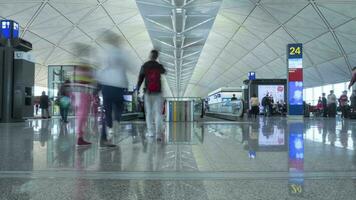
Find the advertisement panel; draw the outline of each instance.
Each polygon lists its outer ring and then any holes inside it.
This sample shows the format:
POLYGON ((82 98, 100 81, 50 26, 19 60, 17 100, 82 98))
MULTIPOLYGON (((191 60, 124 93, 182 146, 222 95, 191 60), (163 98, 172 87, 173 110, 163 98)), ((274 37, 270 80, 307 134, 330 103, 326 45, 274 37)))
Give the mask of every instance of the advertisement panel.
MULTIPOLYGON (((284 85, 258 85, 258 97, 260 104, 262 101, 263 97, 265 97, 268 93, 268 95, 273 97, 274 104, 275 103, 280 102, 284 102, 284 100, 285 90, 284 85)), ((260 111, 263 112, 263 107, 264 106, 260 105, 260 111)))
POLYGON ((289 104, 292 105, 303 105, 303 82, 298 81, 288 82, 289 88, 289 104))

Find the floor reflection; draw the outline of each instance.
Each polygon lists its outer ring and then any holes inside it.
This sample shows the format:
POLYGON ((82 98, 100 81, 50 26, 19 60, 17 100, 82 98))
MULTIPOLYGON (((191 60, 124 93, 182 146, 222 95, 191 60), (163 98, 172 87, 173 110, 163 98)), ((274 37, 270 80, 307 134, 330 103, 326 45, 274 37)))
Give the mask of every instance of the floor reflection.
MULTIPOLYGON (((73 120, 67 125, 60 124, 58 120, 34 120, 19 124, 0 124, 0 168, 2 172, 11 171, 19 172, 24 171, 31 171, 43 173, 50 171, 57 173, 69 172, 74 174, 66 183, 66 190, 70 190, 63 199, 105 199, 111 193, 104 189, 109 186, 102 183, 108 180, 89 180, 79 175, 93 173, 97 176, 104 172, 109 174, 130 173, 151 173, 158 174, 173 173, 178 174, 185 173, 194 175, 205 172, 210 175, 217 173, 252 173, 266 174, 275 173, 290 174, 284 181, 278 183, 279 187, 290 195, 305 196, 311 194, 310 190, 316 186, 310 184, 311 180, 303 177, 305 173, 316 172, 327 173, 331 176, 337 172, 356 172, 356 156, 355 151, 356 123, 348 120, 328 119, 321 119, 298 121, 289 121, 284 118, 261 118, 251 121, 232 123, 215 122, 179 123, 165 123, 165 138, 163 142, 158 142, 153 138, 145 137, 146 130, 144 122, 125 122, 120 124, 112 138, 113 143, 118 144, 118 148, 112 149, 100 149, 98 145, 99 137, 98 133, 89 129, 86 138, 94 143, 91 147, 83 148, 76 148, 74 126, 73 120), (92 190, 93 196, 87 196, 79 195, 92 190)), ((151 196, 157 199, 168 199, 172 193, 166 191, 174 191, 177 198, 185 198, 187 190, 196 192, 196 196, 203 199, 217 197, 210 190, 218 186, 201 180, 177 182, 128 181, 124 183, 113 182, 121 192, 118 197, 124 198, 128 195, 136 195, 137 198, 151 196), (152 190, 157 187, 162 189, 152 194, 152 190)), ((44 187, 52 183, 37 179, 26 179, 14 183, 15 189, 9 189, 19 193, 25 198, 38 198, 37 194, 32 191, 34 186, 44 187)), ((53 189, 56 185, 52 184, 53 189)))
MULTIPOLYGON (((75 145, 74 121, 66 125, 60 124, 58 119, 46 120, 33 120, 22 124, 0 125, 1 138, 0 145, 0 166, 2 171, 11 170, 75 169, 82 168, 86 170, 119 171, 204 171, 224 170, 229 171, 288 171, 288 146, 293 139, 289 127, 290 122, 283 118, 258 118, 260 119, 239 123, 206 123, 202 122, 196 123, 165 123, 165 138, 164 142, 158 142, 152 138, 145 138, 146 131, 144 122, 126 122, 121 124, 112 138, 114 144, 118 144, 119 148, 113 151, 100 150, 98 144, 99 134, 88 129, 87 139, 94 143, 90 148, 83 150, 78 150, 75 145), (248 160, 256 159, 255 165, 248 160), (24 161, 18 164, 18 160, 24 161)), ((356 132, 356 123, 346 120, 324 119, 312 120, 306 119, 301 123, 303 127, 302 133, 305 149, 305 169, 314 170, 356 170, 355 146, 356 132), (340 166, 327 162, 331 159, 345 164, 340 166)))

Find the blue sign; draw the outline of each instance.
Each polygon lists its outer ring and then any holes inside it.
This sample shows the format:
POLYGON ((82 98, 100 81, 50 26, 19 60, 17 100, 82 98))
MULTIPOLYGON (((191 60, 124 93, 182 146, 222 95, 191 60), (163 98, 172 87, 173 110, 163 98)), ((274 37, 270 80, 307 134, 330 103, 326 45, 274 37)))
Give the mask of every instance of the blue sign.
POLYGON ((248 80, 255 80, 256 78, 256 73, 254 72, 249 72, 248 75, 248 80))
POLYGON ((287 51, 288 59, 293 58, 302 58, 303 56, 302 49, 302 45, 301 43, 298 43, 294 44, 288 44, 287 49, 288 53, 287 51))
POLYGON ((18 38, 19 36, 19 24, 17 22, 13 22, 13 38, 18 38))
POLYGON ((0 27, 0 37, 6 39, 11 39, 18 38, 19 36, 19 24, 17 22, 10 20, 4 20, 0 21, 1 26, 0 27))
MULTIPOLYGON (((288 82, 289 86, 289 104, 292 105, 303 105, 303 82, 299 81, 288 82)), ((302 112, 301 114, 303 114, 302 112)))
POLYGON ((256 151, 252 150, 249 150, 248 154, 250 159, 252 159, 256 158, 256 151))
POLYGON ((3 21, 1 21, 1 37, 5 38, 6 39, 10 39, 11 37, 11 21, 5 20, 3 21))

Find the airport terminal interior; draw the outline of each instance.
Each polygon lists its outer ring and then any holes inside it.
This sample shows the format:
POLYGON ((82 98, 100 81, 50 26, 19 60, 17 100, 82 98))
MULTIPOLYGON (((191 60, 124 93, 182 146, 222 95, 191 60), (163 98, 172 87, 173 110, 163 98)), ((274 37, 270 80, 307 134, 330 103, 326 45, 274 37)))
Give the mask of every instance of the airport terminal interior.
POLYGON ((356 200, 356 83, 356 0, 0 0, 0 200, 102 200, 107 199, 178 200, 232 200, 236 199, 259 200, 299 199, 326 200, 356 200))

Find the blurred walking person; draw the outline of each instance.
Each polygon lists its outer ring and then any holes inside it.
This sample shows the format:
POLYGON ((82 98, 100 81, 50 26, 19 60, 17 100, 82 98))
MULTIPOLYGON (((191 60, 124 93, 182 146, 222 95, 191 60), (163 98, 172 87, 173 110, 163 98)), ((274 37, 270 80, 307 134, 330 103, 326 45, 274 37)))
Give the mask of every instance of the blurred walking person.
POLYGON ((61 86, 58 93, 58 101, 60 110, 61 120, 64 123, 68 123, 68 122, 67 118, 70 105, 70 81, 68 80, 66 80, 61 86))
POLYGON ((326 96, 325 98, 326 94, 324 93, 322 93, 322 97, 321 101, 322 99, 323 113, 323 117, 327 117, 328 112, 327 101, 326 96))
POLYGON ((108 134, 114 134, 112 114, 114 111, 115 119, 118 123, 120 121, 122 112, 123 112, 124 100, 123 96, 125 91, 128 87, 128 80, 126 72, 129 66, 130 66, 128 56, 125 49, 119 48, 120 42, 120 37, 116 34, 110 31, 105 31, 103 38, 103 44, 102 45, 104 50, 100 52, 99 63, 101 69, 97 71, 96 77, 99 84, 103 97, 103 103, 105 111, 105 125, 107 126, 107 130, 102 129, 100 145, 102 147, 116 147, 116 145, 111 144, 108 139, 108 134))
POLYGON ((331 117, 335 117, 336 115, 336 105, 337 99, 335 95, 333 90, 330 90, 330 94, 327 96, 328 112, 328 116, 331 117))
POLYGON ((145 81, 144 96, 144 103, 146 114, 147 136, 152 137, 156 136, 157 141, 161 141, 163 132, 162 127, 162 121, 163 123, 162 114, 162 106, 163 102, 162 93, 161 78, 161 74, 164 74, 166 71, 162 65, 157 61, 159 54, 157 50, 152 50, 149 57, 149 61, 145 62, 141 68, 139 75, 136 90, 137 88, 138 92, 144 80, 145 81), (155 123, 155 128, 153 125, 153 119, 155 123))
POLYGON ((38 103, 36 103, 35 106, 35 115, 37 116, 38 115, 39 107, 40 107, 38 103))
POLYGON ((50 118, 51 118, 50 114, 49 113, 49 107, 50 103, 49 98, 46 94, 45 91, 43 91, 41 97, 40 96, 40 101, 41 115, 43 119, 50 118), (46 113, 46 118, 45 115, 45 111, 46 113))
POLYGON ((77 147, 91 145, 91 143, 84 140, 85 129, 87 124, 93 93, 97 90, 96 83, 94 76, 94 68, 89 60, 91 55, 91 47, 85 44, 77 43, 74 46, 77 55, 83 59, 76 63, 74 70, 74 81, 71 85, 72 94, 71 98, 74 103, 75 111, 75 130, 78 136, 77 141, 77 147))
POLYGON ((258 114, 259 114, 259 101, 256 94, 253 94, 250 100, 251 109, 253 116, 254 114, 255 119, 256 119, 258 114))
POLYGON ((270 102, 269 93, 267 93, 266 96, 265 95, 262 99, 262 103, 264 114, 264 116, 269 116, 270 114, 270 102))

